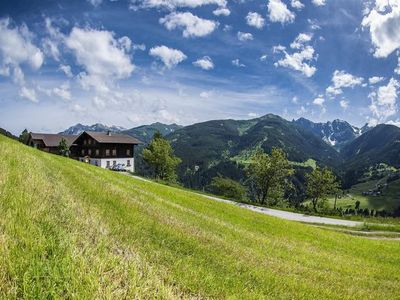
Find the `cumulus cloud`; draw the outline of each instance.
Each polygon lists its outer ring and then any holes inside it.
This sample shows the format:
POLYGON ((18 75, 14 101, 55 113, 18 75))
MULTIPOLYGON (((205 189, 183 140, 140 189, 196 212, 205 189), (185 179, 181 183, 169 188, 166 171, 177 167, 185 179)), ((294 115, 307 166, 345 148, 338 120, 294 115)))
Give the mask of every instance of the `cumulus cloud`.
POLYGON ((300 33, 290 45, 291 48, 296 49, 302 49, 306 43, 310 42, 312 38, 312 34, 300 33))
POLYGON ((317 58, 314 56, 315 52, 313 47, 306 44, 311 40, 311 35, 301 33, 296 38, 291 44, 291 48, 298 50, 297 52, 290 54, 286 51, 286 47, 279 45, 273 47, 273 53, 284 53, 284 57, 275 63, 274 62, 275 67, 281 66, 282 67, 286 67, 303 73, 306 77, 310 77, 314 75, 317 69, 309 63, 317 58))
POLYGON ((314 105, 323 106, 323 105, 325 101, 324 99, 321 95, 319 96, 313 100, 313 103, 314 105))
POLYGON ((228 8, 224 7, 220 7, 220 8, 215 9, 213 12, 214 15, 219 16, 229 16, 231 12, 230 11, 228 8))
POLYGON ((30 89, 24 86, 22 87, 21 87, 19 95, 21 96, 19 97, 25 98, 33 102, 38 102, 35 90, 34 89, 30 89))
POLYGON ((301 1, 297 0, 291 0, 291 6, 296 9, 298 10, 302 10, 305 6, 304 5, 301 1))
POLYGON ((332 85, 329 86, 326 90, 327 94, 334 95, 338 95, 343 93, 343 88, 354 88, 354 87, 362 85, 362 84, 364 80, 362 77, 357 77, 344 71, 335 70, 332 77, 332 85))
POLYGON ((400 48, 400 2, 396 0, 376 0, 375 5, 371 10, 367 10, 368 12, 364 17, 361 24, 364 28, 369 28, 370 36, 374 49, 374 56, 380 58, 386 57, 396 50, 400 48))
POLYGON ((322 6, 326 5, 326 0, 312 0, 312 3, 316 6, 322 6))
POLYGON ((261 59, 259 60, 263 62, 267 61, 268 56, 265 54, 263 55, 258 59, 261 59))
POLYGON ((253 35, 250 33, 246 33, 238 31, 240 32, 237 33, 237 37, 240 41, 244 41, 253 40, 253 35))
POLYGON ((231 61, 232 65, 233 65, 237 67, 245 67, 245 65, 241 63, 239 59, 238 58, 231 61))
POLYGON ((249 26, 251 26, 261 29, 265 26, 265 20, 261 15, 256 12, 249 12, 246 17, 246 21, 249 26))
POLYGON ((386 78, 382 77, 375 76, 370 78, 369 77, 369 81, 368 79, 370 85, 373 85, 378 83, 384 80, 386 78))
MULTIPOLYGON (((37 70, 42 66, 44 59, 42 51, 34 45, 32 40, 33 36, 25 24, 19 27, 15 27, 10 24, 10 19, 6 18, 7 19, 0 19, 0 75, 7 76, 13 76, 13 81, 19 84, 24 84, 24 74, 21 68, 21 65, 29 65, 33 70, 37 70)), ((27 88, 22 94, 27 96, 27 88)), ((33 96, 27 99, 33 99, 33 96)))
POLYGON ((383 123, 391 116, 395 115, 397 112, 397 98, 399 93, 400 83, 397 79, 391 78, 388 84, 380 87, 375 91, 371 92, 369 96, 371 100, 371 104, 369 107, 371 111, 373 118, 370 119, 370 123, 374 125, 379 123, 383 123))
POLYGON ((168 69, 170 69, 178 64, 187 58, 187 56, 181 51, 176 49, 170 48, 164 45, 160 46, 157 46, 150 49, 149 54, 152 56, 160 59, 168 69))
POLYGON ((348 101, 343 99, 343 101, 342 99, 339 103, 341 107, 345 110, 348 108, 349 104, 349 103, 348 101))
POLYGON ((189 12, 180 13, 176 12, 173 12, 158 21, 162 24, 169 30, 178 29, 182 29, 184 38, 193 37, 202 37, 207 35, 213 32, 217 28, 218 24, 217 22, 200 18, 196 16, 189 12))
POLYGON ((71 68, 69 65, 65 65, 61 64, 59 67, 59 68, 67 77, 72 78, 73 76, 71 68))
POLYGON ((85 28, 74 27, 69 35, 65 40, 65 44, 73 53, 78 64, 83 67, 84 71, 78 75, 81 83, 84 88, 88 88, 93 87, 99 91, 103 91, 107 89, 108 83, 116 79, 120 79, 129 77, 133 71, 134 67, 127 49, 127 37, 117 40, 112 32, 108 31, 85 28))
POLYGON ((397 55, 399 55, 398 58, 398 62, 397 66, 394 71, 395 74, 400 75, 400 53, 397 55))
POLYGON ((193 61, 193 66, 194 65, 201 68, 205 70, 210 70, 214 68, 214 64, 212 60, 209 56, 204 56, 204 57, 199 59, 194 62, 193 61))
POLYGON ((205 5, 217 5, 220 7, 225 7, 227 3, 226 0, 131 0, 130 9, 136 9, 140 7, 149 8, 161 8, 161 7, 173 10, 180 7, 188 7, 192 8, 199 7, 205 5))
POLYGON ((288 9, 286 4, 284 3, 280 0, 269 0, 267 7, 268 7, 268 16, 270 21, 273 22, 279 22, 283 24, 287 23, 291 23, 293 22, 295 18, 295 14, 288 9))

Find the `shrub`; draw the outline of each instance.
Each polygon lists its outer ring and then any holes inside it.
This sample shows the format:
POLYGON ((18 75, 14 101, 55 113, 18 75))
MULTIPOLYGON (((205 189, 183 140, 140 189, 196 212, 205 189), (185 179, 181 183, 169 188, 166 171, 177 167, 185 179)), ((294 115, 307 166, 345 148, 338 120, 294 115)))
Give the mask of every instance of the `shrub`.
POLYGON ((245 187, 238 182, 229 178, 218 177, 214 177, 209 187, 212 192, 223 196, 228 198, 232 198, 237 200, 241 200, 245 199, 245 198, 247 191, 245 187))

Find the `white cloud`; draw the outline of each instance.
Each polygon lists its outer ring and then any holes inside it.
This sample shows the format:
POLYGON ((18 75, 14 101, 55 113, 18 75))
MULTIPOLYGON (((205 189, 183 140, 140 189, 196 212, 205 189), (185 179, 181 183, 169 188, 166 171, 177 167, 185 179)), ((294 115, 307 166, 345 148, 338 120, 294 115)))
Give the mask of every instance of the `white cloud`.
POLYGON ((349 103, 348 101, 343 99, 344 100, 342 100, 339 102, 341 107, 345 110, 348 108, 349 104, 349 103))
POLYGON ((36 95, 36 93, 34 89, 30 89, 24 86, 20 89, 20 94, 19 92, 20 97, 25 98, 33 102, 38 102, 36 95))
POLYGON ((168 69, 170 69, 178 64, 187 58, 187 56, 181 51, 176 49, 165 47, 167 46, 161 45, 163 46, 157 46, 150 49, 149 54, 160 59, 168 69))
POLYGON ((245 67, 245 65, 241 63, 239 59, 238 58, 233 60, 232 61, 232 65, 236 66, 237 67, 245 67))
POLYGON ((369 28, 371 40, 374 47, 374 56, 382 58, 386 57, 396 50, 400 48, 400 2, 396 0, 376 0, 375 7, 368 12, 364 17, 361 24, 365 28, 369 28))
POLYGON ((332 77, 332 85, 330 86, 326 89, 326 93, 332 95, 338 95, 343 93, 343 88, 354 88, 354 87, 362 85, 362 84, 364 80, 362 77, 357 77, 344 71, 335 70, 332 77))
POLYGON ((71 69, 72 68, 68 65, 63 65, 62 63, 59 67, 59 68, 67 77, 72 78, 73 76, 71 69))
POLYGON ((325 101, 323 97, 321 96, 319 96, 313 100, 313 103, 314 105, 323 106, 323 105, 325 101))
POLYGON ((313 47, 309 46, 305 46, 300 52, 296 52, 292 54, 287 53, 285 50, 280 50, 285 53, 285 57, 275 63, 275 67, 280 66, 290 68, 294 70, 299 71, 305 75, 306 77, 310 77, 314 75, 317 69, 313 66, 308 63, 315 59, 314 54, 315 51, 313 47))
POLYGON ((220 8, 215 9, 213 12, 214 15, 219 16, 229 16, 231 12, 230 11, 228 8, 224 7, 220 7, 220 8))
POLYGON ((296 38, 290 45, 291 48, 296 49, 300 49, 304 48, 305 44, 311 41, 312 38, 312 34, 300 33, 296 38))
POLYGON ((7 76, 13 75, 13 81, 19 84, 23 84, 24 76, 21 66, 27 64, 34 70, 38 69, 42 66, 44 58, 41 50, 35 46, 32 42, 33 35, 29 30, 26 25, 22 25, 19 27, 13 27, 10 23, 10 19, 6 18, 7 19, 0 19, 0 68, 1 70, 0 75, 7 76))
POLYGON ((55 87, 52 91, 53 94, 65 100, 71 100, 71 96, 70 87, 68 83, 64 83, 59 87, 55 87))
POLYGON ((295 112, 299 115, 304 115, 307 111, 307 109, 303 106, 302 106, 295 112))
POLYGON ((306 6, 303 3, 298 0, 291 0, 291 6, 296 9, 299 10, 303 9, 306 6))
POLYGON ((262 29, 265 25, 265 20, 261 15, 256 12, 249 12, 246 17, 247 24, 250 26, 257 27, 255 28, 262 29))
POLYGON ((108 31, 103 30, 85 29, 74 27, 69 35, 65 40, 65 44, 74 54, 78 64, 84 68, 84 72, 79 74, 79 78, 80 82, 84 88, 93 87, 100 91, 105 91, 110 83, 116 79, 128 78, 134 70, 134 66, 128 53, 126 48, 127 38, 116 40, 113 33, 108 31))
POLYGON ((263 62, 267 61, 268 56, 265 54, 260 57, 260 61, 264 61, 263 62))
POLYGON ((237 37, 240 41, 244 41, 253 40, 253 35, 250 33, 246 33, 238 31, 240 32, 237 33, 237 37))
POLYGON ((213 94, 213 91, 202 91, 199 96, 202 98, 206 99, 210 98, 213 94))
POLYGON ((226 0, 140 0, 131 0, 131 8, 133 9, 138 7, 137 3, 139 2, 139 7, 154 7, 158 8, 163 7, 173 10, 179 7, 188 7, 193 8, 205 5, 217 5, 220 7, 225 7, 227 3, 226 0))
POLYGON ((199 59, 194 62, 193 61, 193 66, 194 65, 201 68, 205 70, 210 70, 214 68, 214 64, 212 60, 209 56, 204 56, 204 57, 199 59))
POLYGON ((217 28, 218 24, 217 22, 200 18, 196 16, 189 12, 179 13, 173 12, 158 21, 162 24, 169 30, 178 29, 183 29, 183 35, 185 38, 192 37, 202 37, 210 34, 217 28))
POLYGON ((326 0, 312 0, 312 3, 316 6, 322 6, 326 5, 326 0))
POLYGON ((386 121, 388 117, 395 115, 397 112, 397 98, 399 93, 398 89, 400 88, 400 82, 392 77, 388 84, 384 86, 378 87, 377 91, 371 92, 369 96, 371 100, 371 104, 369 107, 373 116, 370 123, 382 123, 386 121))
POLYGON ((378 83, 384 80, 386 78, 382 77, 375 76, 370 78, 369 77, 369 81, 368 79, 370 85, 373 85, 378 83))
POLYGON ((394 71, 395 74, 400 75, 400 53, 398 53, 398 62, 397 66, 394 71))
POLYGON ((287 23, 291 23, 293 22, 295 18, 295 14, 288 9, 285 3, 284 3, 280 0, 269 0, 267 7, 268 7, 268 15, 271 22, 279 22, 283 24, 287 23))
POLYGON ((87 0, 89 3, 95 7, 99 6, 102 2, 102 0, 87 0))
POLYGON ((278 46, 273 46, 272 51, 274 52, 272 53, 277 53, 282 52, 286 50, 286 47, 281 45, 276 45, 278 46))

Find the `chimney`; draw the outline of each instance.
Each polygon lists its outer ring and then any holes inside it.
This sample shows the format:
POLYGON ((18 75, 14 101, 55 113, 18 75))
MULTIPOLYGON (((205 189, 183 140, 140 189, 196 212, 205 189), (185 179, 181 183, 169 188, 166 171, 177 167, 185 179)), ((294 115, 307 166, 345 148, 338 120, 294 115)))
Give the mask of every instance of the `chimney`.
POLYGON ((111 136, 111 131, 109 129, 107 132, 108 137, 109 136, 111 136))

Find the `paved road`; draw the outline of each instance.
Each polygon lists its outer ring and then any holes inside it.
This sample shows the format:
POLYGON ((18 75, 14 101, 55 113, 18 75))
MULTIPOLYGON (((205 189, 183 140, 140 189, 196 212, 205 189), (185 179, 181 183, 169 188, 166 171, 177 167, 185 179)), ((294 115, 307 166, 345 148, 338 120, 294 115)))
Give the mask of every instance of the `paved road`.
POLYGON ((353 221, 340 219, 336 219, 323 217, 307 215, 274 209, 266 208, 237 202, 223 199, 211 196, 203 195, 204 197, 221 202, 227 203, 241 207, 250 210, 264 214, 284 219, 289 220, 310 223, 322 224, 347 226, 354 227, 358 226, 363 225, 363 222, 353 221))
MULTIPOLYGON (((311 223, 331 225, 337 225, 354 227, 363 225, 363 222, 354 221, 339 219, 328 218, 324 217, 314 216, 307 215, 274 209, 267 208, 246 204, 220 198, 201 194, 196 193, 194 194, 199 195, 209 199, 234 205, 250 210, 267 215, 277 217, 283 219, 302 222, 311 223)), ((149 181, 149 180, 136 176, 131 176, 139 180, 149 181)))

